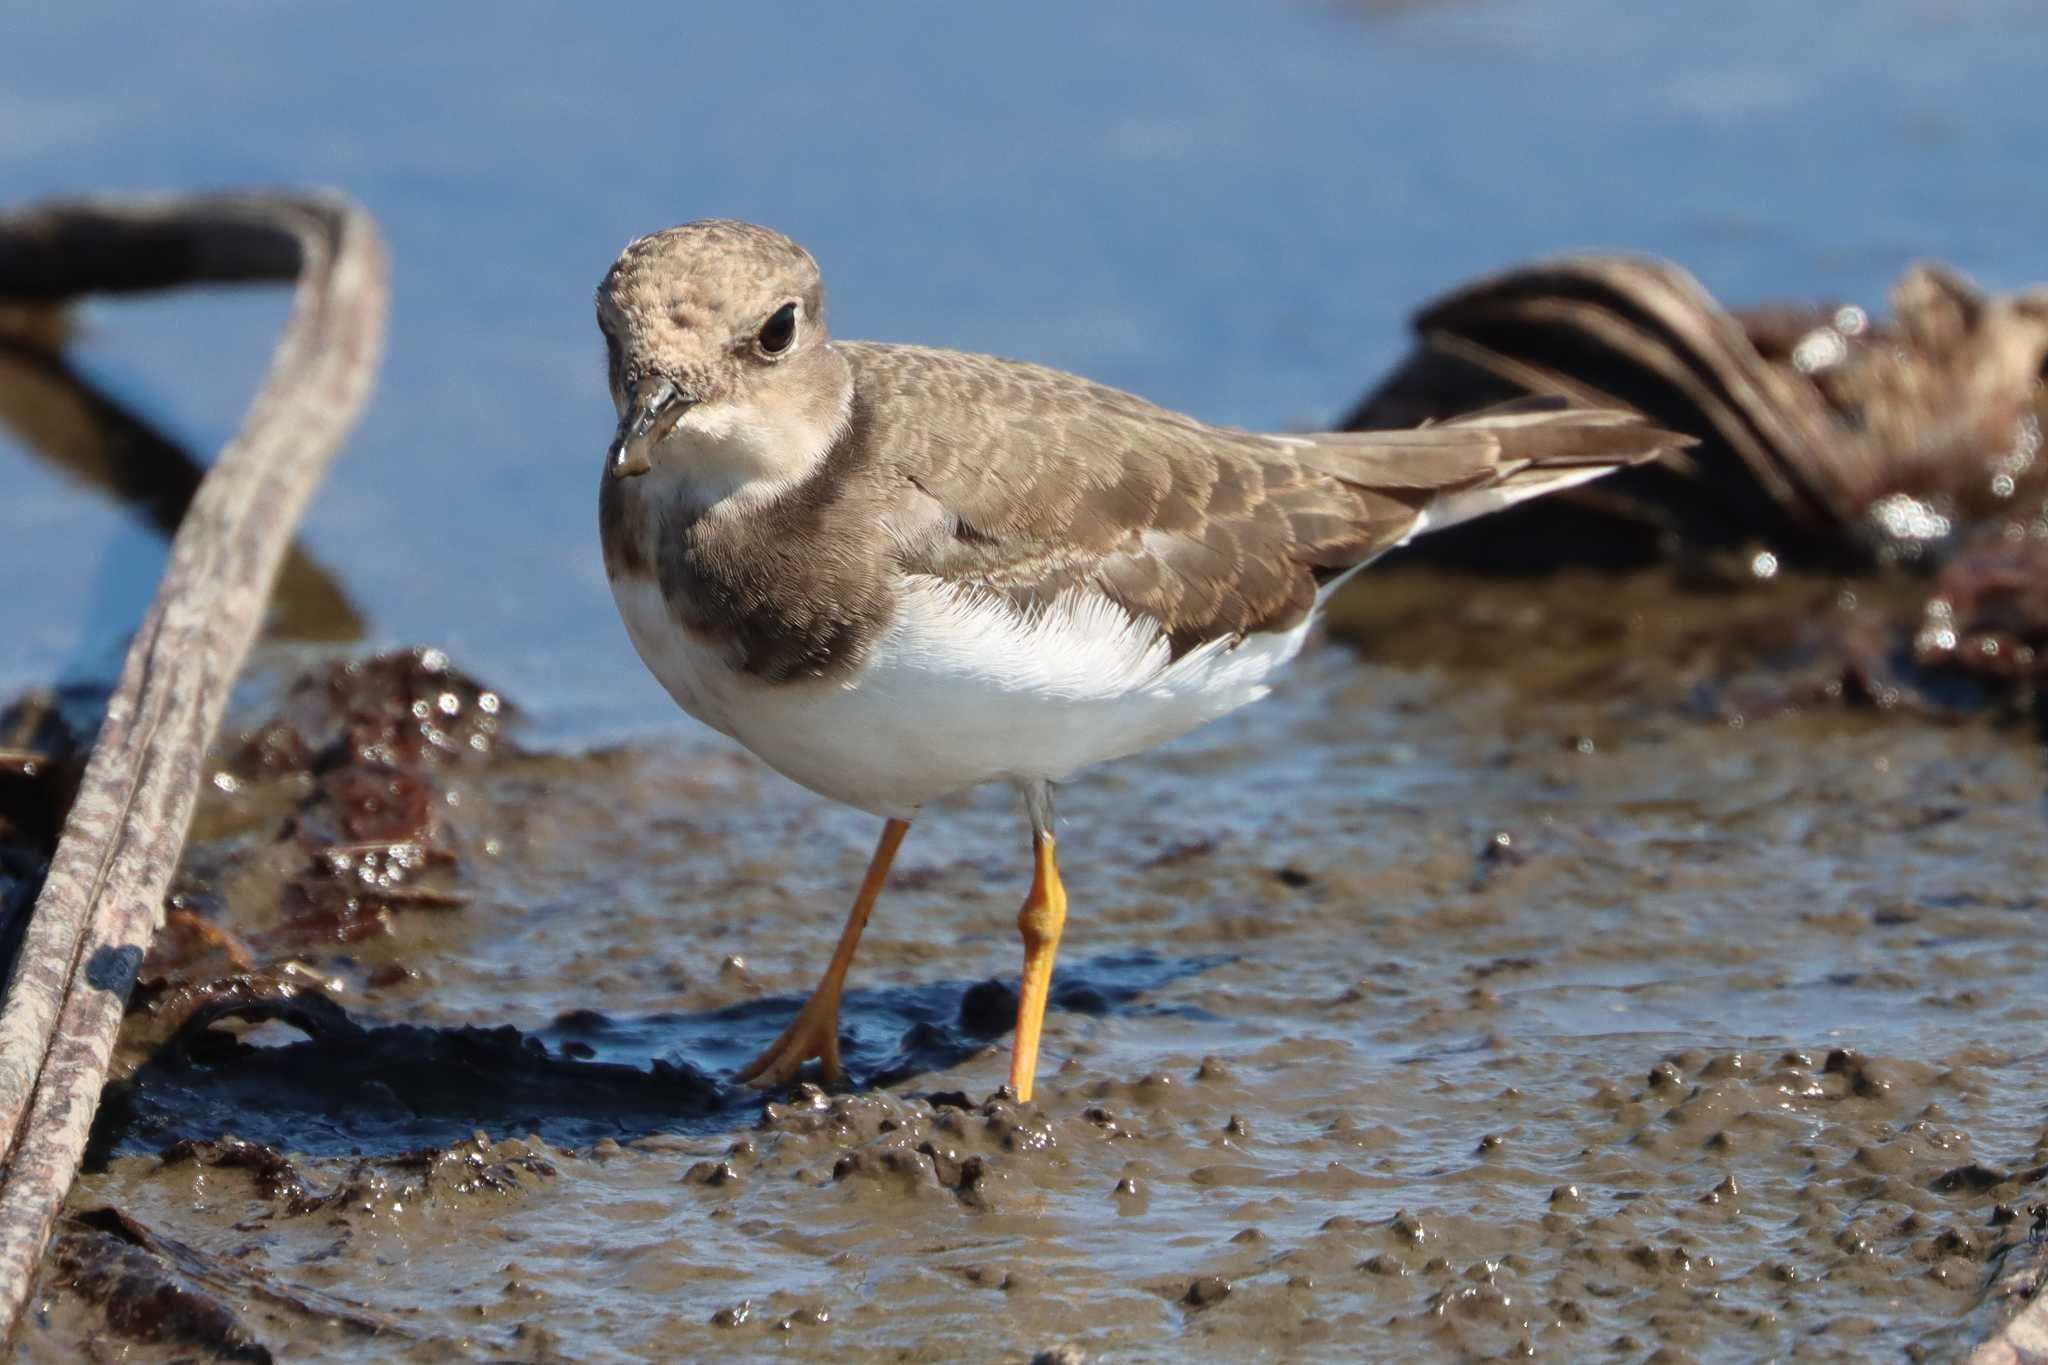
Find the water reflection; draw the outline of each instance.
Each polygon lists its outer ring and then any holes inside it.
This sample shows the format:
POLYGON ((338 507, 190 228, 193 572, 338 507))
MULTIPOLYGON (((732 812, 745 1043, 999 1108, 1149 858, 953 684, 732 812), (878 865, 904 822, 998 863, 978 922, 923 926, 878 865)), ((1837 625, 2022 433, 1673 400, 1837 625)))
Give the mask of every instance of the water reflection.
MULTIPOLYGON (((64 313, 46 309, 0 309, 0 423, 13 432, 24 450, 131 510, 165 542, 173 535, 207 471, 191 452, 83 375, 63 353, 71 328, 64 313)), ((94 570, 96 586, 87 618, 76 625, 79 646, 60 670, 60 677, 73 679, 105 671, 104 641, 121 638, 136 625, 135 586, 155 581, 163 557, 145 544, 117 536, 94 570)), ((350 641, 363 637, 363 619, 335 577, 297 544, 292 545, 281 568, 267 627, 273 635, 299 640, 350 641)))

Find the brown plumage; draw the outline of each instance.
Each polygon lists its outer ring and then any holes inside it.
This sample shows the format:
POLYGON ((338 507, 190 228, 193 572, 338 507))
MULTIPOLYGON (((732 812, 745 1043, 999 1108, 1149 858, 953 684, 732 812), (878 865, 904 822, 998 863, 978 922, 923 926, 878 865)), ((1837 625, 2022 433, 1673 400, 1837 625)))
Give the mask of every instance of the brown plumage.
POLYGON ((996 779, 1019 786, 1033 827, 1034 884, 1018 920, 1026 947, 1012 1085, 1027 1100, 1065 903, 1054 856, 1049 787, 1093 763, 1149 748, 1259 698, 1303 641, 1309 616, 1328 585, 1411 536, 1654 456, 1679 442, 1630 414, 1547 405, 1487 413, 1418 432, 1278 436, 1214 427, 1095 383, 1031 364, 915 347, 830 341, 816 263, 789 239, 745 224, 690 224, 635 242, 608 273, 597 299, 619 419, 600 498, 607 571, 634 645, 681 705, 804 785, 888 820, 832 965, 796 1021, 740 1078, 784 1081, 813 1056, 838 1073, 837 1009, 851 955, 907 824, 930 799, 996 779))
POLYGON ((1498 489, 1507 503, 1685 444, 1627 414, 1543 404, 1504 409, 1417 431, 1273 436, 1208 425, 1117 390, 1038 365, 924 347, 837 342, 853 381, 846 423, 810 475, 738 521, 695 507, 665 516, 662 535, 631 511, 635 486, 606 479, 601 496, 604 536, 614 573, 654 571, 683 626, 728 640, 739 669, 768 681, 831 675, 851 667, 889 619, 895 586, 904 575, 928 575, 1001 598, 1022 613, 1043 609, 1064 591, 1090 589, 1162 627, 1175 657, 1208 641, 1294 627, 1311 611, 1320 586, 1403 542, 1439 497, 1498 489))

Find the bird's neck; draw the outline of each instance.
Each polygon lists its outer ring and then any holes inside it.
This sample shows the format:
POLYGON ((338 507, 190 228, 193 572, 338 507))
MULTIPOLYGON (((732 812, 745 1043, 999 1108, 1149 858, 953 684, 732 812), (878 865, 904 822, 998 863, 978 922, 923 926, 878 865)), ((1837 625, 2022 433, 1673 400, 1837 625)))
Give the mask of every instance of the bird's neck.
POLYGON ((644 492, 702 513, 742 509, 772 500, 814 474, 846 429, 852 407, 853 388, 850 369, 838 355, 822 354, 811 364, 788 373, 787 381, 767 390, 692 408, 659 448, 644 492))

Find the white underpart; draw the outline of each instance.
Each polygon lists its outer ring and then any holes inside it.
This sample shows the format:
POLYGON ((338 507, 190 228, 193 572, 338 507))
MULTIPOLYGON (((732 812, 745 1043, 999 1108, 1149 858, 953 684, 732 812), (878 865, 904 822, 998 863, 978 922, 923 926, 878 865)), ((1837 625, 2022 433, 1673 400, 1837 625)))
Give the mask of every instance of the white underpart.
POLYGON ((1202 646, 1173 661, 1164 635, 1097 593, 1077 590, 1028 618, 1001 602, 925 577, 907 578, 895 619, 854 674, 842 680, 767 684, 732 670, 715 647, 686 635, 668 615, 654 581, 643 577, 615 581, 617 602, 641 657, 687 712, 737 740, 778 771, 829 797, 886 816, 908 818, 928 800, 991 780, 1062 780, 1090 764, 1148 749, 1266 695, 1269 677, 1299 651, 1310 625, 1202 646))
POLYGON ((1500 511, 1536 496, 1543 496, 1585 483, 1611 472, 1612 466, 1591 466, 1560 471, 1548 477, 1441 494, 1424 507, 1402 544, 1428 532, 1441 530, 1500 511))

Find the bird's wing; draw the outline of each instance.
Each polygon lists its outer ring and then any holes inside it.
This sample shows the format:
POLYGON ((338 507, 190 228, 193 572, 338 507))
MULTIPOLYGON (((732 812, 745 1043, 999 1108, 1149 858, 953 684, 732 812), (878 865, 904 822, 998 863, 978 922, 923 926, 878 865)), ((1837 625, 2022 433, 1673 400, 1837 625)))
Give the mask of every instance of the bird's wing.
POLYGON ((855 369, 855 412, 868 448, 893 466, 903 486, 886 520, 903 570, 1004 598, 1022 611, 1042 610, 1069 590, 1090 589, 1162 627, 1176 656, 1209 641, 1292 627, 1313 610, 1319 586, 1420 532, 1648 458, 1678 442, 1630 413, 1516 408, 1414 431, 1273 436, 1211 426, 1063 372, 995 358, 911 347, 838 342, 855 369))

